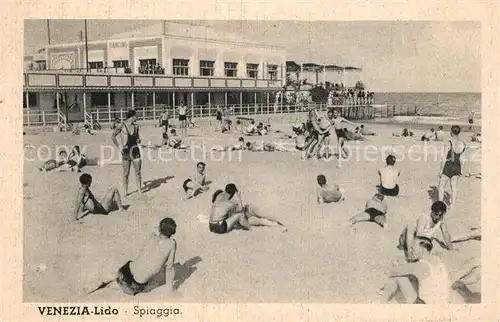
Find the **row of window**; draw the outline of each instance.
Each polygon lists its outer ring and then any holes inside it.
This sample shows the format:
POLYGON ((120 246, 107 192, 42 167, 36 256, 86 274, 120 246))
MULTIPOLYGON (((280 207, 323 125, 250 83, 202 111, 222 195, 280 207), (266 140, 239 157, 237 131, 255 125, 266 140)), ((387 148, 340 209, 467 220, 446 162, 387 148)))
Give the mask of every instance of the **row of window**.
MULTIPOLYGON (((173 59, 173 75, 189 76, 189 60, 185 59, 173 59)), ((143 59, 139 61, 141 70, 146 71, 143 73, 152 74, 158 70, 157 59, 143 59)), ((210 61, 202 60, 200 63, 200 76, 214 76, 215 65, 215 61, 210 61)), ((224 75, 227 77, 237 77, 237 71, 238 63, 234 62, 224 62, 224 75)), ((246 66, 246 77, 257 79, 259 74, 259 64, 252 64, 248 63, 246 66)), ((267 73, 268 79, 277 80, 278 72, 278 65, 267 65, 267 73)), ((126 60, 113 61, 113 68, 128 68, 130 63, 126 60)), ((89 62, 89 68, 94 69, 104 69, 103 62, 89 62)))

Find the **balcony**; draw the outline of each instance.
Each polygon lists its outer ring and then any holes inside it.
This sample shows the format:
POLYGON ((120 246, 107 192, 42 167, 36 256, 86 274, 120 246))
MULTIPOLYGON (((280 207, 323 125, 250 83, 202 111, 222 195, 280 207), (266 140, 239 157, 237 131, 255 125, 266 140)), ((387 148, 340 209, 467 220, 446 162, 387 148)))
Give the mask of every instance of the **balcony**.
POLYGON ((89 92, 98 91, 172 91, 176 90, 189 91, 225 91, 229 90, 238 91, 268 91, 282 89, 281 80, 255 79, 247 78, 188 76, 177 76, 157 74, 122 74, 95 72, 81 72, 83 71, 72 72, 46 71, 26 71, 23 76, 23 87, 24 91, 85 91, 89 92))

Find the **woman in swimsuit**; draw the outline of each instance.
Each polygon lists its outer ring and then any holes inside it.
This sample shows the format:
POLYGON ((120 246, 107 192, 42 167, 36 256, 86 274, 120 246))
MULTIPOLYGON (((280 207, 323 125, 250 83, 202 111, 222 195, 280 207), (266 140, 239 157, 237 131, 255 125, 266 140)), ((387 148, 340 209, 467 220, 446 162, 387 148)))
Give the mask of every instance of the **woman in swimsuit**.
POLYGON ((77 197, 75 201, 74 212, 74 219, 78 221, 90 213, 95 214, 104 214, 106 215, 111 211, 119 209, 123 211, 125 208, 122 203, 119 191, 115 188, 110 188, 106 194, 102 203, 98 202, 89 188, 90 188, 92 181, 91 175, 85 173, 80 176, 79 180, 82 186, 78 190, 77 197))
POLYGON ((125 196, 128 196, 128 183, 131 163, 133 165, 135 172, 138 193, 142 194, 142 186, 141 169, 142 163, 139 145, 140 141, 139 132, 139 126, 135 123, 137 119, 135 110, 129 110, 127 113, 127 118, 123 123, 118 124, 112 135, 112 141, 122 154, 123 174, 123 184, 125 196), (118 134, 121 134, 121 143, 118 143, 117 138, 118 134))
POLYGON ((187 119, 186 112, 187 114, 187 109, 185 105, 182 104, 178 107, 177 107, 179 115, 179 123, 181 131, 181 135, 186 136, 187 136, 187 119))
POLYGON ((438 200, 442 201, 444 197, 444 187, 449 180, 451 189, 450 210, 456 201, 458 180, 462 173, 462 169, 464 165, 464 158, 460 158, 466 149, 466 143, 458 138, 461 130, 459 126, 453 125, 451 128, 451 138, 449 142, 449 149, 446 155, 446 159, 442 161, 442 166, 438 176, 439 176, 438 191, 438 200))

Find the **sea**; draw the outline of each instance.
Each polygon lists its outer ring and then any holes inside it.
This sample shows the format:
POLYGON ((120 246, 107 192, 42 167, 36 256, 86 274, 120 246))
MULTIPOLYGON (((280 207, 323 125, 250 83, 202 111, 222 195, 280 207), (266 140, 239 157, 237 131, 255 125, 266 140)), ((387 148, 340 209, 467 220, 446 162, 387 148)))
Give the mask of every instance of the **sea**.
POLYGON ((403 92, 399 93, 383 92, 374 94, 374 103, 378 105, 386 105, 390 107, 394 106, 399 111, 413 111, 417 107, 420 115, 425 116, 434 116, 457 117, 461 119, 466 119, 471 111, 475 112, 475 119, 481 119, 481 93, 443 93, 403 92))

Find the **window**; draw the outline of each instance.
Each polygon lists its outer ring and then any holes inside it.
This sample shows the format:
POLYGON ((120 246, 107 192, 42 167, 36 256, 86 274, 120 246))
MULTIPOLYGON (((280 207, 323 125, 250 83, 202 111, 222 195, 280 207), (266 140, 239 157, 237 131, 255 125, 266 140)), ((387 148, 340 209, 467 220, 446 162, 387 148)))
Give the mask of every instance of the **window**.
MULTIPOLYGON (((29 106, 30 108, 39 106, 38 97, 39 99, 38 93, 34 92, 28 92, 28 98, 29 106)), ((24 92, 23 94, 23 107, 26 108, 27 108, 26 94, 24 92)))
POLYGON ((173 75, 181 75, 185 76, 189 75, 189 60, 185 59, 173 59, 173 75))
POLYGON ((268 70, 268 79, 272 80, 276 80, 278 72, 277 73, 278 66, 276 65, 269 65, 267 66, 268 70))
MULTIPOLYGON (((94 107, 99 107, 99 106, 103 107, 107 107, 108 105, 108 94, 105 92, 92 92, 91 95, 91 106, 94 107)), ((115 97, 114 93, 111 93, 110 98, 110 105, 115 105, 115 97)))
POLYGON ((100 62, 89 62, 89 68, 92 69, 102 69, 104 66, 102 61, 98 61, 100 62))
POLYGON ((157 60, 155 59, 140 59, 139 62, 139 73, 144 74, 153 74, 156 66, 157 64, 157 60))
POLYGON ((200 76, 214 76, 214 61, 200 61, 200 76))
POLYGON ((259 65, 257 64, 247 64, 247 77, 257 79, 258 77, 258 69, 259 65))
POLYGON ((113 67, 116 68, 125 68, 129 67, 129 63, 128 60, 119 60, 117 61, 113 61, 113 67))
POLYGON ((224 64, 224 68, 225 76, 228 77, 236 77, 237 75, 237 63, 233 62, 225 62, 224 64))

